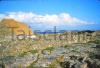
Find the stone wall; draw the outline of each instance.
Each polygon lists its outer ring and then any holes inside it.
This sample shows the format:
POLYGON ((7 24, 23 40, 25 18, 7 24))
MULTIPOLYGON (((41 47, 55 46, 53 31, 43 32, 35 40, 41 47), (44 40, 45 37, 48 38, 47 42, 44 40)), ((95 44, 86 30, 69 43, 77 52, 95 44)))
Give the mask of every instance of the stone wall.
POLYGON ((37 37, 40 37, 39 40, 42 40, 40 39, 45 40, 63 40, 67 42, 68 43, 86 43, 90 41, 94 41, 96 38, 99 33, 100 35, 100 32, 92 31, 82 31, 76 32, 68 31, 70 32, 61 33, 53 34, 49 34, 41 35, 41 37, 39 36, 37 37))

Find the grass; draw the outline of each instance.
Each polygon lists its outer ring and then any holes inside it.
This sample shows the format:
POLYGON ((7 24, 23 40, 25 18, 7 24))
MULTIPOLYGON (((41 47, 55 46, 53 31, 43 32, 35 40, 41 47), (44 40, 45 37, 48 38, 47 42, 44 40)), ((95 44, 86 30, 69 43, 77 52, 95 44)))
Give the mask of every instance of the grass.
POLYGON ((95 40, 94 43, 96 44, 100 44, 100 40, 95 40))
POLYGON ((31 51, 24 52, 19 55, 21 57, 25 57, 23 56, 28 55, 29 52, 33 54, 39 53, 38 52, 38 50, 29 50, 31 51))
POLYGON ((49 52, 51 55, 51 53, 54 49, 54 47, 47 47, 47 48, 42 51, 44 51, 45 50, 49 52))
POLYGON ((95 54, 93 53, 89 53, 89 57, 92 59, 95 59, 95 54))
POLYGON ((64 45, 64 48, 67 48, 68 46, 69 45, 64 45))
POLYGON ((23 57, 28 54, 27 53, 27 52, 24 52, 20 54, 19 57, 23 57))
POLYGON ((33 54, 38 53, 38 50, 30 50, 32 51, 28 51, 31 52, 33 54))
POLYGON ((54 50, 54 47, 48 47, 45 49, 43 50, 49 50, 50 51, 54 50))

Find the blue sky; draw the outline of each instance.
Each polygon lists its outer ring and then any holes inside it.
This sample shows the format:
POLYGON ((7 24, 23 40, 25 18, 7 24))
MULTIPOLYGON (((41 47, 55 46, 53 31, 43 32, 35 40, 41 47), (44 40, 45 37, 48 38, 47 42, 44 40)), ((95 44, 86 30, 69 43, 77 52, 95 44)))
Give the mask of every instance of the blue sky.
MULTIPOLYGON (((100 1, 98 0, 1 0, 0 3, 0 15, 5 17, 4 15, 8 16, 8 17, 12 15, 12 13, 14 17, 12 18, 16 19, 14 15, 14 14, 16 15, 20 14, 21 16, 21 12, 24 16, 25 15, 27 14, 34 15, 34 13, 37 20, 33 20, 33 22, 28 21, 30 20, 33 19, 33 18, 29 17, 28 20, 26 21, 27 17, 26 19, 25 17, 25 21, 21 19, 21 20, 18 21, 22 21, 27 23, 27 24, 31 26, 31 28, 36 29, 44 30, 47 29, 51 29, 54 27, 52 26, 57 26, 58 29, 73 30, 85 30, 89 29, 94 30, 100 30, 100 1), (45 18, 48 19, 50 17, 52 19, 48 20, 44 20, 45 18), (55 21, 56 19, 59 21, 55 21), (77 22, 76 20, 77 18, 78 20, 77 22), (42 17, 44 18, 39 18, 42 17), (42 19, 43 19, 43 20, 39 20, 42 19), (55 20, 53 20, 54 18, 55 20), (58 20, 59 18, 60 20, 58 20), (29 19, 30 18, 31 18, 31 19, 29 19), (74 19, 75 18, 75 21, 74 19), (57 23, 58 22, 60 23, 57 23), (54 24, 51 24, 52 23, 54 24)), ((19 19, 17 16, 17 20, 19 19)), ((28 16, 29 16, 29 15, 26 15, 28 16)))

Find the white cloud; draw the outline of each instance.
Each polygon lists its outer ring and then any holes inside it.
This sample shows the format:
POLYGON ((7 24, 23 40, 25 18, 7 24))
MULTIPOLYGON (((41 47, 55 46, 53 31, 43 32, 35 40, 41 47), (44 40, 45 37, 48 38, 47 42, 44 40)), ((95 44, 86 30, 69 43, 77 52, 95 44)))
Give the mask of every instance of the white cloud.
POLYGON ((5 14, 0 14, 0 20, 2 20, 5 16, 5 14))
POLYGON ((94 24, 91 22, 84 21, 75 17, 72 17, 70 14, 66 13, 54 14, 46 14, 44 15, 36 14, 32 12, 8 12, 5 14, 0 14, 0 19, 6 18, 10 18, 23 22, 30 23, 34 23, 32 24, 37 23, 42 23, 50 25, 71 25, 72 26, 83 25, 94 24))

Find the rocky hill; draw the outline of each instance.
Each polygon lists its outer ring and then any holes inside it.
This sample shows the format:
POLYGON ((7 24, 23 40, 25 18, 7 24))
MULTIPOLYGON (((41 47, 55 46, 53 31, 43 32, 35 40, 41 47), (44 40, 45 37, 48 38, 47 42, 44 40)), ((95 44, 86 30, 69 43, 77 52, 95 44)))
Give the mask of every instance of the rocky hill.
MULTIPOLYGON (((22 33, 23 32, 27 35, 29 35, 29 31, 31 35, 32 34, 33 34, 31 29, 25 24, 22 22, 17 21, 12 19, 4 19, 0 22, 6 25, 5 26, 9 28, 14 29, 14 33, 17 35, 22 33)), ((3 26, 3 28, 4 28, 4 27, 3 26)))

